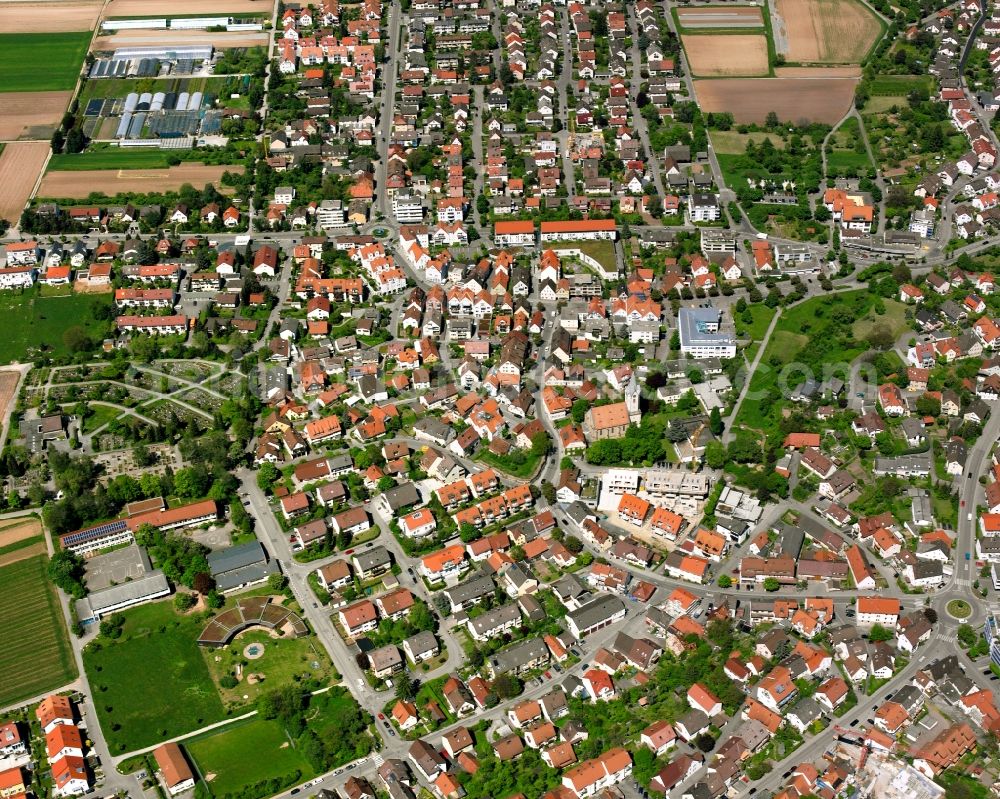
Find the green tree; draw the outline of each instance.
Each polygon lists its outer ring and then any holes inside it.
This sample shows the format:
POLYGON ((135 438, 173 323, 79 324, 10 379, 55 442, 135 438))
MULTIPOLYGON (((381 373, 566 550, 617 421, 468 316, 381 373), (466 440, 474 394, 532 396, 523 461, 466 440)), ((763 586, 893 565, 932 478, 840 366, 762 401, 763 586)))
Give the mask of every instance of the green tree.
POLYGON ((970 648, 976 644, 978 640, 978 633, 971 625, 964 623, 959 626, 957 632, 957 636, 960 644, 965 648, 970 648))
POLYGON ((67 550, 60 550, 53 555, 48 564, 48 575, 51 581, 69 595, 77 599, 83 598, 86 594, 83 579, 85 571, 83 559, 67 550))
POLYGON ((258 487, 263 491, 269 491, 273 485, 280 477, 280 472, 274 464, 266 462, 259 467, 256 479, 258 487))
POLYGON ((891 640, 894 636, 893 632, 879 624, 875 623, 870 629, 868 635, 869 640, 876 642, 887 641, 891 640))
POLYGON ((582 424, 591 404, 588 401, 583 399, 578 399, 571 405, 571 413, 573 420, 576 424, 582 424))
POLYGON ((494 681, 492 685, 492 692, 502 700, 510 699, 520 695, 523 687, 519 679, 507 674, 500 674, 494 681))
POLYGON ((773 592, 778 591, 780 587, 780 583, 775 577, 769 577, 764 580, 763 585, 765 591, 769 592, 773 592))
POLYGON ((725 466, 727 459, 726 447, 719 441, 715 440, 707 443, 705 450, 705 457, 706 465, 714 469, 719 469, 725 466))
POLYGON ((196 604, 196 598, 193 594, 185 592, 178 592, 175 596, 174 601, 174 605, 177 610, 184 613, 196 604))
POLYGON ((724 427, 723 422, 719 408, 715 406, 710 413, 709 420, 709 428, 713 435, 718 436, 722 434, 724 427))
POLYGON ((719 588, 727 589, 732 586, 733 582, 732 578, 728 574, 723 574, 719 576, 718 581, 719 588))

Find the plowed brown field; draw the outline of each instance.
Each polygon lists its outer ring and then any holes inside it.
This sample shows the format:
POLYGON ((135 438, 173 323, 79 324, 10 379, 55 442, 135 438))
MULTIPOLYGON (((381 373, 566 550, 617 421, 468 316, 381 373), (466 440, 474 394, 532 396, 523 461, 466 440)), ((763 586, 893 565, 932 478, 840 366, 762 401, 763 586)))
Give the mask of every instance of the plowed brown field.
POLYGON ((856 0, 776 0, 775 11, 779 19, 777 23, 776 42, 787 41, 787 50, 784 54, 789 62, 816 63, 860 63, 876 40, 881 30, 879 23, 870 10, 856 0))
POLYGON ((273 2, 269 0, 112 0, 108 5, 105 18, 118 17, 129 17, 198 15, 213 16, 224 14, 255 13, 273 13, 273 2))
POLYGON ((0 187, 4 187, 0 194, 0 217, 14 223, 18 221, 40 173, 48 156, 50 147, 48 142, 17 142, 6 145, 0 157, 0 187))
POLYGON ((803 123, 807 121, 834 124, 846 114, 853 100, 857 78, 835 77, 812 77, 787 78, 715 79, 693 81, 700 108, 707 112, 731 112, 737 123, 763 123, 769 111, 775 111, 782 122, 803 123))
POLYGON ((726 35, 698 34, 700 35, 682 35, 682 41, 693 74, 697 76, 710 77, 719 76, 756 76, 768 74, 768 59, 766 38, 761 35, 726 35))
POLYGON ((243 167, 233 166, 217 166, 198 164, 184 164, 166 169, 57 171, 50 171, 44 176, 38 193, 41 197, 59 199, 83 199, 93 192, 100 192, 110 196, 122 193, 149 193, 178 190, 186 182, 200 189, 207 183, 214 183, 218 188, 221 175, 227 171, 240 171, 243 167))
POLYGON ((72 93, 68 91, 46 91, 42 92, 0 92, 0 140, 13 140, 21 138, 42 139, 48 141, 68 106, 72 93))
POLYGON ((5 33, 18 32, 71 32, 93 30, 101 7, 101 0, 71 0, 64 2, 54 0, 45 2, 0 2, 0 30, 5 33))

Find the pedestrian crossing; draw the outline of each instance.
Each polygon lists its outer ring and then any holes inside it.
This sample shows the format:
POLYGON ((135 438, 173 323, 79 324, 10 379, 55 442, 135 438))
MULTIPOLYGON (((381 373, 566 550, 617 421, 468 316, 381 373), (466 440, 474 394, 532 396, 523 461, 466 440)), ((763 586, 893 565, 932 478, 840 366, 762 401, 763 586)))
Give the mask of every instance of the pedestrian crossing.
POLYGON ((384 762, 384 758, 381 754, 376 752, 370 758, 372 764, 376 769, 380 767, 384 762))

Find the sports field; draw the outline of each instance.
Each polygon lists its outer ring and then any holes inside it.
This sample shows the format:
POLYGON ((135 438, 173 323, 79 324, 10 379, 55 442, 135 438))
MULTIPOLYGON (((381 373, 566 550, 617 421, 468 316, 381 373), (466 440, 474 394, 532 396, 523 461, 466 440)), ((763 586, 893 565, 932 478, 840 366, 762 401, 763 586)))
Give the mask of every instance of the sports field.
POLYGON ((9 33, 0 34, 0 86, 4 92, 66 91, 75 88, 92 34, 85 31, 35 34, 9 33))
POLYGON ((185 743, 185 747, 207 783, 213 796, 221 798, 228 794, 239 794, 244 788, 266 780, 277 779, 280 783, 272 793, 279 792, 283 788, 313 777, 313 770, 299 749, 295 748, 280 722, 255 718, 250 720, 225 727, 221 730, 185 743))
POLYGON ((100 295, 74 295, 54 297, 43 297, 29 289, 24 294, 12 293, 0 293, 0 315, 5 319, 4 334, 0 339, 0 363, 31 360, 34 353, 41 349, 53 355, 62 355, 68 352, 64 339, 65 332, 69 327, 80 326, 93 338, 104 338, 109 329, 109 323, 95 320, 91 308, 99 304, 109 305, 109 297, 100 295))
POLYGON ((3 632, 4 645, 0 650, 0 674, 7 675, 0 682, 0 707, 64 686, 76 678, 77 671, 56 589, 49 580, 47 574, 48 556, 41 554, 0 567, 0 628, 3 632))
POLYGON ((170 600, 137 607, 125 612, 126 622, 122 637, 115 641, 102 640, 91 644, 84 650, 84 663, 95 697, 98 718, 112 754, 117 755, 155 744, 224 719, 225 711, 196 640, 204 624, 193 617, 181 617, 174 610, 170 600))
MULTIPOLYGON (((183 743, 215 799, 239 799, 247 795, 262 796, 280 793, 282 789, 309 779, 316 773, 316 768, 298 747, 304 738, 292 739, 280 722, 254 717, 190 739, 183 743)), ((324 743, 326 768, 334 768, 370 753, 372 740, 366 729, 372 718, 362 713, 351 695, 343 687, 334 687, 328 691, 311 697, 305 715, 307 729, 324 743)))

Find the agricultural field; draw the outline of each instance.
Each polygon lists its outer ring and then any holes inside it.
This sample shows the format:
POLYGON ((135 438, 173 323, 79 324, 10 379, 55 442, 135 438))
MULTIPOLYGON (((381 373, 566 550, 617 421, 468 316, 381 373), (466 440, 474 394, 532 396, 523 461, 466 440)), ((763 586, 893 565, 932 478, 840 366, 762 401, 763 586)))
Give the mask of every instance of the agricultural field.
POLYGON ((81 114, 91 99, 124 98, 131 92, 141 93, 161 91, 166 93, 195 92, 217 96, 221 94, 227 83, 234 79, 227 77, 185 77, 160 79, 148 78, 113 78, 88 80, 82 88, 80 94, 81 114))
POLYGON ((168 600, 136 607, 125 612, 125 624, 121 637, 114 641, 99 640, 90 644, 84 651, 84 664, 95 694, 98 718, 112 754, 116 755, 148 746, 224 719, 225 711, 200 648, 196 642, 204 623, 199 615, 183 617, 175 612, 172 602, 168 600), (148 691, 148 681, 134 679, 135 674, 156 673, 157 691, 148 691))
MULTIPOLYGON (((0 680, 0 706, 7 706, 17 701, 66 685, 78 675, 58 595, 47 574, 48 557, 44 554, 38 554, 0 567, 0 627, 4 632, 4 646, 0 652, 0 669, 4 675, 18 675, 17 679, 0 680)), ((11 530, 0 530, 0 541, 4 540, 4 533, 11 530)))
POLYGON ((164 150, 135 148, 129 149, 108 148, 73 154, 64 153, 53 155, 47 166, 47 172, 91 171, 117 169, 167 169, 170 152, 164 150))
POLYGON ((43 348, 53 355, 63 355, 70 351, 64 335, 69 328, 81 327, 89 337, 103 339, 109 331, 108 322, 95 320, 92 308, 96 305, 109 305, 108 297, 100 295, 75 295, 56 297, 42 297, 32 289, 21 294, 6 293, 0 297, 0 313, 6 320, 4 335, 0 343, 0 363, 30 360, 33 351, 43 348))
POLYGON ((702 35, 685 35, 681 37, 693 75, 703 77, 717 77, 760 76, 768 74, 769 69, 766 37, 762 35, 746 34, 730 34, 702 35))
POLYGON ((884 30, 882 22, 858 0, 776 0, 773 9, 773 30, 776 50, 791 63, 857 64, 862 61, 884 30))
POLYGON ((761 9, 757 7, 739 6, 728 7, 720 6, 708 6, 695 8, 678 8, 676 14, 679 25, 682 30, 700 29, 704 30, 758 28, 764 27, 761 9))
POLYGON ((20 381, 21 373, 15 369, 9 370, 0 370, 0 411, 3 415, 3 437, 0 442, 4 441, 9 432, 9 426, 13 411, 17 392, 17 388, 20 381))
POLYGON ((934 85, 933 81, 929 76, 919 75, 877 75, 866 82, 866 90, 873 96, 892 96, 904 102, 907 94, 916 89, 922 89, 928 92, 933 91, 934 85))
POLYGON ((268 32, 225 32, 186 30, 128 30, 95 38, 91 49, 95 52, 113 51, 118 48, 135 46, 168 45, 211 44, 218 49, 268 46, 268 32))
POLYGON ((26 3, 15 0, 14 2, 0 2, 0 31, 36 31, 41 30, 54 33, 87 31, 94 29, 102 4, 99 0, 48 0, 43 3, 26 3))
POLYGON ((0 34, 0 87, 7 92, 73 91, 77 83, 91 37, 90 31, 75 32, 15 34, 11 33, 0 34))
POLYGON ((207 165, 192 162, 161 169, 133 168, 86 169, 63 171, 48 171, 43 179, 38 194, 39 198, 77 200, 85 199, 94 192, 111 197, 129 193, 159 193, 178 190, 185 184, 190 184, 199 189, 211 183, 224 192, 219 180, 226 171, 241 172, 243 166, 207 165))
POLYGON ((693 81, 699 105, 704 112, 731 112, 736 123, 763 123, 770 111, 774 111, 780 120, 800 124, 815 122, 832 125, 840 121, 850 108, 853 102, 856 78, 824 76, 823 70, 813 70, 819 74, 814 78, 791 78, 703 79, 693 81))
POLYGON ((46 554, 47 550, 44 533, 40 521, 32 517, 28 517, 22 520, 9 521, 0 525, 0 567, 41 554, 46 554))
POLYGON ((48 91, 44 92, 0 92, 0 138, 5 140, 28 139, 44 140, 46 146, 67 107, 72 95, 72 91, 48 91))
POLYGON ((0 186, 4 186, 0 196, 0 218, 16 223, 20 217, 44 165, 49 152, 49 142, 16 142, 7 144, 0 155, 0 186))
POLYGON ((212 16, 226 14, 257 13, 265 13, 269 15, 273 7, 273 0, 112 0, 107 4, 106 18, 137 18, 153 16, 167 16, 172 17, 196 15, 212 16))

